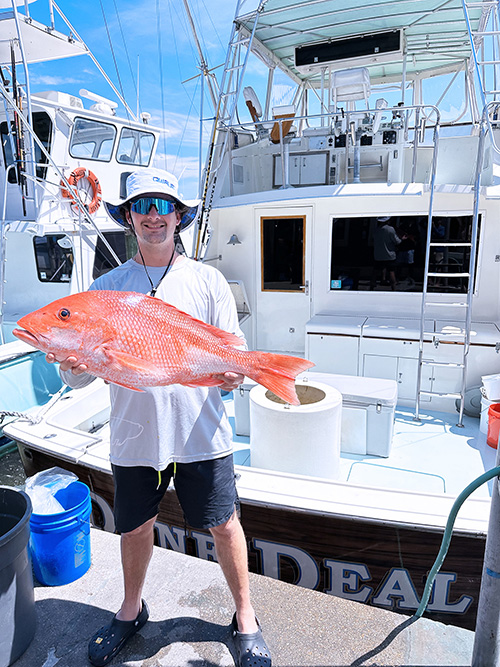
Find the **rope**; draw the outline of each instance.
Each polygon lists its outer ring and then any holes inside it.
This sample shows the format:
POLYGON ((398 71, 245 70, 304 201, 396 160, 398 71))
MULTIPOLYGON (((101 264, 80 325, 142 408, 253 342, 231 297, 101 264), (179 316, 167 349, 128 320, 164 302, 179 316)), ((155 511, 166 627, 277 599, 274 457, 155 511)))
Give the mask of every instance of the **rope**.
POLYGON ((67 385, 64 384, 50 399, 45 405, 41 407, 36 414, 32 414, 15 411, 0 411, 0 424, 4 422, 5 417, 10 416, 25 420, 32 424, 37 424, 41 422, 44 415, 61 397, 67 391, 67 385))
POLYGON ((165 105, 164 94, 163 75, 162 52, 161 27, 161 23, 160 4, 159 0, 156 0, 157 28, 157 35, 158 55, 160 79, 161 102, 162 110, 163 143, 164 151, 164 168, 167 169, 167 139, 166 132, 165 105))
POLYGON ((0 411, 0 424, 2 424, 5 418, 9 416, 18 418, 23 419, 28 421, 32 424, 38 424, 41 420, 41 416, 35 417, 26 413, 15 411, 0 411))
POLYGON ((115 9, 120 32, 124 46, 127 60, 131 76, 135 91, 136 99, 138 91, 137 90, 138 82, 136 83, 134 74, 131 63, 127 46, 127 43, 125 39, 121 21, 120 17, 116 3, 116 0, 113 0, 113 4, 115 9))
MULTIPOLYGON (((124 92, 123 88, 116 58, 109 30, 105 13, 103 5, 102 0, 100 0, 100 5, 107 34, 112 56, 115 67, 116 72, 120 90, 122 98, 125 99, 124 92)), ((130 120, 129 112, 128 111, 128 107, 125 108, 128 120, 130 120)))

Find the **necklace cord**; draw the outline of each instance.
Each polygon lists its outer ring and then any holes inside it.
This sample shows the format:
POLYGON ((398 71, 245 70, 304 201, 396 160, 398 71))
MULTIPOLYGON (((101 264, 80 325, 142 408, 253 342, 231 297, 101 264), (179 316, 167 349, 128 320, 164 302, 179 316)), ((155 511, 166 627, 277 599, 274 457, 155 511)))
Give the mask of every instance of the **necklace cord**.
POLYGON ((147 269, 147 267, 139 245, 138 246, 139 253, 148 279, 151 286, 150 296, 155 297, 157 291, 161 283, 170 269, 175 252, 175 245, 166 268, 160 279, 155 287, 147 269))

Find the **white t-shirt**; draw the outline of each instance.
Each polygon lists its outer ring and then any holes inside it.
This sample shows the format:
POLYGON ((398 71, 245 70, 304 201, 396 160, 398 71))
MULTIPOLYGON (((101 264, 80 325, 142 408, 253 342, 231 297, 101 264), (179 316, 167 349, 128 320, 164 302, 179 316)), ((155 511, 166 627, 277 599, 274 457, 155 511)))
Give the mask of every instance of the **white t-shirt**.
MULTIPOLYGON (((110 459, 113 464, 124 466, 149 466, 161 471, 174 461, 184 463, 221 457, 232 452, 232 433, 218 387, 189 388, 179 385, 145 388, 144 392, 137 392, 110 383, 111 414, 110 421, 110 459)), ((235 302, 228 283, 218 270, 205 264, 182 257, 176 261, 160 284, 156 296, 199 319, 243 338, 239 325, 235 302)), ((151 289, 144 267, 131 259, 96 280, 89 289, 129 291, 148 293, 151 289)), ((94 379, 90 374, 75 375, 70 371, 61 371, 62 380, 74 388, 84 387, 94 379)), ((148 272, 155 287, 166 267, 148 267, 148 272)))

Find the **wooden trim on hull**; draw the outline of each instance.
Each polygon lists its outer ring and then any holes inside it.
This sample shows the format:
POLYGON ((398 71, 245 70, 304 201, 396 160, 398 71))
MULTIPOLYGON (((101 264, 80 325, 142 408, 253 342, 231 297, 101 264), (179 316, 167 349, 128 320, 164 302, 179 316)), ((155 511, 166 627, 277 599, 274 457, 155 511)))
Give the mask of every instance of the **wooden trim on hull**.
MULTIPOLYGON (((410 527, 349 517, 316 514, 283 507, 261 505, 242 501, 241 520, 248 541, 250 570, 288 582, 404 614, 412 615, 419 604, 427 576, 440 548, 443 530, 416 526, 410 527)), ((474 631, 484 555, 486 536, 456 531, 453 536, 448 554, 437 577, 426 617, 474 631)), ((113 507, 114 486, 111 474, 68 462, 19 444, 20 453, 27 476, 54 466, 61 466, 75 473, 91 489, 93 500, 93 525, 114 532, 113 507)), ((155 538, 158 545, 203 558, 216 560, 211 534, 187 526, 175 493, 170 489, 161 505, 155 538)))

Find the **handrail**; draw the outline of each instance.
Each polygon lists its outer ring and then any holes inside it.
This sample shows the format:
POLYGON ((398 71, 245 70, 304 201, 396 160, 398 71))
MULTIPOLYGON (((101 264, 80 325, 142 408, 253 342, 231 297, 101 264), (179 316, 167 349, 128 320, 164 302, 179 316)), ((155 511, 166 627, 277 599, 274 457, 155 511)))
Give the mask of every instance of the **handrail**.
MULTIPOLYGON (((495 107, 500 116, 500 112, 500 101, 491 101, 484 106, 480 123, 480 134, 483 127, 486 126, 489 133, 490 131, 491 139, 491 146, 494 151, 497 155, 500 155, 500 147, 497 145, 493 131, 495 129, 492 124, 490 117, 491 109, 492 111, 495 107)), ((500 129, 500 117, 499 117, 498 121, 499 125, 498 129, 500 129)))
MULTIPOLYGON (((439 133, 441 116, 439 110, 435 105, 427 104, 396 106, 383 109, 384 113, 396 112, 401 115, 405 114, 405 127, 411 115, 411 112, 415 111, 415 120, 413 146, 412 176, 411 183, 415 182, 419 140, 420 124, 420 114, 423 114, 424 129, 437 128, 439 133), (435 121, 430 117, 435 113, 435 121)), ((341 115, 345 119, 346 137, 345 183, 348 183, 348 157, 349 151, 352 147, 356 148, 356 140, 352 137, 349 128, 353 118, 370 114, 380 113, 380 109, 373 108, 359 110, 340 110, 336 112, 332 112, 299 116, 294 116, 294 121, 304 121, 331 119, 341 115), (351 141, 348 140, 351 135, 351 141)), ((283 186, 286 187, 285 180, 285 159, 284 148, 285 144, 282 127, 283 122, 289 122, 290 119, 274 119, 262 122, 262 124, 278 123, 280 140, 279 144, 283 178, 283 186)), ((227 125, 225 129, 229 132, 238 129, 255 129, 255 123, 249 122, 235 125, 227 125)), ((224 147, 227 151, 227 142, 224 147)), ((220 158, 222 162, 223 153, 220 158)), ((328 126, 324 126, 326 131, 328 126)))

